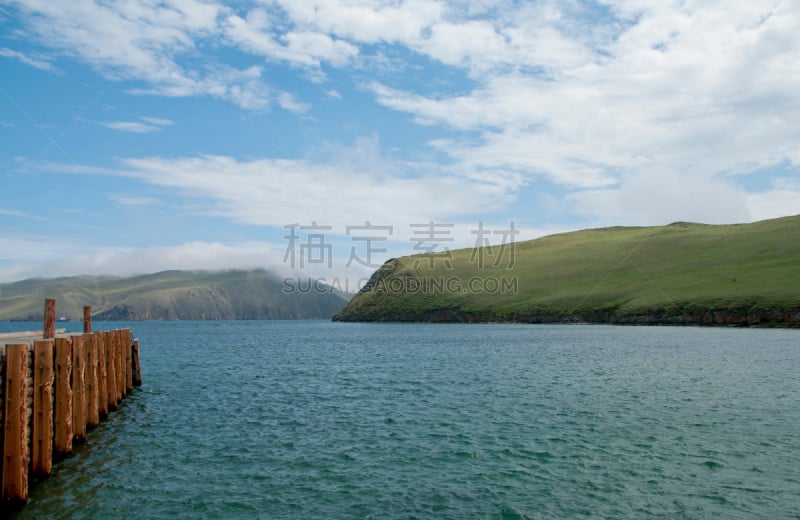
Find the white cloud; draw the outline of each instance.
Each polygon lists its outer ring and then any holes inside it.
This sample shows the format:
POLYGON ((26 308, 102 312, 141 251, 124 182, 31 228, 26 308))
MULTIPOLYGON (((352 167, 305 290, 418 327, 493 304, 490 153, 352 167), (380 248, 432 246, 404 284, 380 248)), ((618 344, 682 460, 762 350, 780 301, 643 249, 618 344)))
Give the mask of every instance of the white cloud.
POLYGON ((0 215, 35 220, 44 221, 49 220, 45 217, 44 217, 13 209, 7 208, 0 208, 0 215))
POLYGON ((178 53, 190 50, 193 46, 193 36, 213 31, 219 7, 199 1, 168 2, 154 8, 140 2, 103 4, 90 0, 70 2, 49 2, 45 0, 33 0, 18 4, 20 9, 28 13, 28 20, 34 30, 47 39, 49 45, 60 48, 95 65, 107 74, 142 79, 164 85, 190 82, 171 58, 178 53), (53 31, 51 27, 58 27, 59 31, 53 31))
POLYGON ((123 159, 120 167, 113 169, 51 164, 42 166, 48 170, 75 173, 122 175, 135 178, 151 185, 175 189, 184 196, 207 200, 209 213, 243 224, 281 227, 290 223, 316 221, 341 228, 364 220, 406 226, 412 222, 423 222, 496 211, 513 201, 515 184, 506 178, 482 180, 441 172, 438 167, 427 173, 423 164, 415 170, 402 170, 399 165, 380 156, 376 137, 359 139, 352 147, 330 147, 336 150, 335 155, 314 160, 262 159, 243 161, 224 156, 206 156, 175 158, 152 157, 123 159))
MULTIPOLYGON (((305 263, 301 269, 299 263, 300 249, 295 245, 296 261, 293 267, 286 254, 291 247, 288 239, 278 243, 259 241, 228 242, 196 241, 156 247, 111 247, 99 244, 86 243, 85 239, 71 241, 55 236, 7 237, 8 252, 0 250, 0 284, 35 277, 73 276, 82 274, 124 276, 150 273, 173 269, 192 270, 215 270, 235 268, 265 268, 280 276, 322 279, 327 283, 335 283, 343 289, 355 291, 367 281, 374 269, 355 262, 348 264, 352 248, 356 248, 356 255, 363 260, 367 258, 366 244, 353 239, 353 237, 378 235, 356 229, 348 236, 337 239, 326 233, 326 242, 332 244, 332 268, 325 263, 305 263)), ((395 228, 387 241, 378 241, 370 245, 374 248, 386 248, 388 252, 371 254, 371 261, 377 265, 391 257, 413 253, 415 242, 420 239, 407 224, 395 228)), ((477 222, 454 222, 453 228, 437 228, 451 232, 442 236, 453 241, 440 241, 437 251, 475 246, 477 222)), ((516 224, 517 234, 514 241, 527 240, 566 229, 525 229, 516 224)), ((490 232, 510 229, 508 222, 485 222, 483 229, 490 232)), ((503 236, 489 234, 482 237, 497 247, 503 241, 503 236)), ((364 222, 350 222, 358 226, 364 222)))
POLYGON ((177 188, 188 194, 213 199, 215 213, 245 224, 280 226, 292 222, 320 221, 340 226, 364 220, 379 222, 418 222, 474 212, 476 208, 492 209, 508 199, 504 188, 494 185, 466 181, 460 178, 435 176, 415 178, 392 177, 379 171, 365 171, 348 165, 316 164, 300 160, 276 160, 272 159, 243 162, 227 157, 206 156, 173 160, 159 158, 126 160, 127 174, 153 184, 177 188))
POLYGON ((47 58, 43 58, 39 57, 35 58, 18 51, 6 48, 0 48, 0 56, 15 59, 25 64, 44 71, 54 71, 55 69, 47 58))
POLYGON ((749 194, 747 197, 747 203, 750 214, 752 220, 760 220, 800 214, 800 190, 772 190, 766 192, 749 194))
POLYGON ((299 26, 308 27, 362 44, 388 43, 401 45, 446 64, 469 67, 476 76, 501 69, 517 69, 523 67, 544 67, 573 66, 584 63, 592 52, 581 43, 562 34, 569 28, 576 33, 585 32, 585 27, 570 27, 563 23, 562 10, 569 10, 575 5, 571 2, 558 3, 552 2, 514 4, 506 1, 490 2, 429 1, 411 0, 392 2, 352 0, 316 0, 305 2, 278 0, 289 19, 299 26))
POLYGON ((393 42, 406 43, 418 41, 422 32, 433 23, 441 19, 444 6, 443 2, 424 0, 375 1, 355 0, 313 0, 301 2, 290 0, 276 0, 292 21, 301 26, 314 27, 325 33, 363 43, 393 42))
POLYGON ((761 192, 748 194, 747 203, 752 219, 757 220, 775 218, 788 215, 800 214, 800 178, 791 178, 780 177, 771 179, 771 188, 761 192))
POLYGON ((160 126, 170 126, 174 124, 173 121, 164 118, 150 117, 143 116, 139 118, 149 124, 160 126))
POLYGON ((115 202, 124 206, 136 207, 160 205, 162 201, 154 197, 140 196, 135 196, 123 194, 111 194, 109 197, 115 202))
MULTIPOLYGON (((312 278, 346 291, 355 292, 363 286, 369 278, 374 268, 365 267, 355 262, 346 267, 348 256, 337 256, 331 268, 325 264, 305 264, 301 269, 296 261, 294 269, 285 256, 288 244, 252 241, 230 243, 198 241, 158 247, 108 247, 97 244, 75 243, 53 241, 51 237, 35 237, 28 239, 14 241, 13 245, 29 253, 22 257, 18 254, 6 259, 0 252, 0 283, 8 283, 30 278, 52 278, 58 276, 101 275, 112 276, 130 276, 176 269, 187 271, 186 275, 192 277, 192 270, 265 269, 281 277, 306 279, 312 278), (40 239, 53 246, 42 249, 40 239)), ((347 255, 350 248, 342 246, 338 252, 347 255)))
POLYGON ((226 34, 232 41, 251 52, 268 56, 279 54, 281 50, 280 46, 275 40, 272 33, 273 23, 267 11, 260 9, 253 9, 247 13, 245 18, 235 15, 228 16, 222 26, 226 34))
POLYGON ((200 95, 206 95, 228 100, 244 109, 253 110, 259 110, 268 108, 275 95, 267 85, 261 80, 262 68, 257 66, 250 67, 246 69, 238 69, 226 66, 208 67, 205 71, 205 76, 200 79, 177 78, 170 84, 157 84, 147 88, 132 88, 127 91, 135 95, 159 95, 171 97, 180 97, 200 95))
POLYGON ((285 40, 289 49, 302 56, 307 56, 318 59, 323 59, 335 66, 342 66, 358 54, 358 48, 351 44, 340 40, 335 40, 324 33, 316 32, 290 32, 283 36, 283 40, 285 40))
POLYGON ((437 25, 450 36, 436 45, 437 24, 433 24, 427 41, 435 44, 427 54, 445 63, 465 66, 477 85, 470 93, 430 96, 375 83, 371 87, 379 103, 394 110, 410 113, 419 124, 446 126, 470 136, 435 140, 430 144, 450 156, 463 170, 477 172, 501 169, 518 173, 527 179, 542 177, 572 190, 592 189, 584 193, 578 191, 570 200, 582 200, 582 207, 605 208, 591 213, 630 221, 648 208, 625 202, 629 193, 648 200, 650 221, 682 212, 715 221, 747 215, 744 192, 720 179, 728 173, 747 173, 773 165, 800 166, 796 143, 800 141, 800 66, 796 49, 800 48, 800 9, 778 1, 753 4, 616 2, 613 8, 621 18, 604 27, 595 25, 590 36, 572 30, 567 3, 544 3, 542 9, 557 6, 552 14, 538 18, 519 16, 519 12, 494 20, 494 33, 485 23, 463 22, 437 25), (680 184, 722 189, 729 202, 708 205, 691 190, 673 191, 660 198, 659 190, 681 179, 680 184), (620 182, 619 188, 594 191, 620 182), (645 172, 660 170, 663 179, 645 172))
POLYGON ((507 53, 507 46, 503 36, 497 32, 493 25, 487 21, 469 21, 464 23, 439 22, 431 26, 429 36, 424 39, 424 50, 433 58, 450 65, 463 65, 478 61, 485 56, 493 56, 492 61, 499 60, 508 60, 507 53))
POLYGON ((58 259, 70 258, 71 254, 80 253, 80 244, 70 241, 59 236, 16 236, 8 233, 3 239, 3 246, 0 250, 0 283, 9 282, 37 276, 46 276, 50 277, 59 275, 61 271, 57 265, 58 259), (49 268, 41 269, 42 264, 47 264, 49 268))
POLYGON ((282 108, 288 111, 296 113, 305 113, 309 111, 312 105, 298 101, 292 94, 285 92, 278 95, 278 102, 281 107, 282 108))
POLYGON ((243 18, 237 15, 232 15, 226 18, 222 28, 230 41, 248 52, 263 56, 271 60, 284 61, 294 65, 313 68, 319 68, 324 61, 338 67, 344 65, 358 54, 358 48, 347 42, 317 31, 290 31, 281 35, 270 13, 262 9, 253 9, 243 18))
POLYGON ((174 123, 169 120, 161 118, 147 117, 140 117, 141 121, 125 121, 97 122, 101 125, 119 131, 134 133, 151 133, 162 129, 163 127, 172 125, 174 123))
MULTIPOLYGON (((544 179, 569 193, 584 215, 601 221, 647 219, 708 217, 768 214, 767 207, 793 208, 786 197, 797 190, 776 188, 751 195, 732 184, 740 175, 775 165, 800 166, 800 58, 800 10, 794 2, 771 0, 763 2, 603 0, 598 4, 559 0, 537 2, 442 0, 274 0, 227 5, 211 0, 125 1, 78 0, 65 2, 7 0, 26 16, 27 28, 44 45, 91 64, 109 78, 132 81, 130 92, 177 96, 212 96, 254 111, 277 107, 303 115, 313 107, 296 93, 272 88, 265 81, 274 67, 289 64, 314 82, 326 80, 325 67, 353 67, 363 76, 385 72, 387 64, 426 66, 428 58, 442 65, 431 70, 454 75, 455 82, 391 84, 391 73, 368 84, 378 103, 431 128, 433 150, 449 157, 448 164, 422 165, 423 177, 410 176, 391 165, 383 172, 328 162, 271 159, 240 161, 230 157, 202 157, 130 159, 123 166, 127 174, 214 200, 215 211, 242 222, 274 222, 274 214, 261 209, 251 193, 233 193, 221 183, 216 167, 241 184, 252 183, 261 200, 286 207, 284 185, 302 186, 313 203, 299 207, 335 214, 319 190, 328 190, 343 205, 355 204, 356 213, 376 214, 370 193, 404 219, 423 213, 409 209, 422 202, 444 215, 460 215, 484 196, 494 208, 523 185, 544 179), (714 190, 725 200, 711 204, 695 191, 714 190), (239 51, 235 68, 220 61, 232 48, 239 51), (431 194, 444 191, 453 193, 452 204, 431 194), (341 196, 346 184, 354 194, 351 199, 341 196), (245 201, 242 209, 235 209, 237 197, 245 201), (248 58, 265 62, 250 67, 248 58), (676 184, 695 188, 675 191, 676 184), (191 176, 192 167, 205 174, 191 176)), ((165 126, 152 118, 106 123, 122 131, 147 132, 165 126)), ((341 100, 340 91, 328 88, 328 96, 341 100)))
POLYGON ((69 276, 87 274, 125 276, 150 273, 171 269, 198 270, 214 270, 232 268, 266 268, 285 275, 290 274, 282 261, 285 245, 260 242, 223 243, 199 241, 160 247, 111 247, 59 240, 52 237, 35 237, 28 239, 11 240, 18 254, 5 257, 0 254, 0 283, 35 277, 69 276), (46 248, 40 247, 42 243, 49 244, 46 248), (19 251, 26 252, 21 257, 19 251))
POLYGON ((677 221, 690 221, 714 224, 749 222, 751 218, 746 193, 727 182, 708 177, 677 174, 667 169, 638 172, 623 179, 618 187, 607 189, 579 191, 568 196, 567 200, 573 204, 574 212, 600 225, 663 225, 677 221))
POLYGON ((10 1, 26 14, 25 21, 41 43, 90 64, 109 79, 142 82, 147 86, 131 88, 129 92, 136 94, 152 94, 177 97, 205 95, 228 100, 246 109, 262 109, 269 106, 271 98, 270 90, 261 78, 261 69, 257 67, 239 69, 210 61, 204 66, 187 67, 181 64, 184 58, 196 56, 200 51, 198 42, 217 39, 220 34, 219 21, 230 9, 217 3, 200 0, 172 0, 156 3, 138 1, 107 3, 94 0, 79 0, 67 2, 51 2, 44 0, 10 1))
POLYGON ((105 127, 120 131, 134 133, 148 133, 156 131, 160 129, 160 127, 140 122, 122 121, 115 121, 111 122, 106 122, 98 123, 105 127))

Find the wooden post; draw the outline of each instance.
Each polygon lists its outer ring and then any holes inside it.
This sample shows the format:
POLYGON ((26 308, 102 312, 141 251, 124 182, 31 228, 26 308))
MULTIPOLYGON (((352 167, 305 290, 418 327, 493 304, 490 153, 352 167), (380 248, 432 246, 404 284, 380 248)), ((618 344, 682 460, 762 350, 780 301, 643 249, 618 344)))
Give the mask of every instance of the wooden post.
POLYGON ((124 330, 117 330, 117 344, 117 386, 118 394, 117 392, 118 401, 121 401, 123 397, 127 394, 126 389, 126 376, 125 372, 126 368, 126 348, 124 344, 125 333, 124 330))
POLYGON ((32 454, 31 473, 38 478, 46 478, 52 472, 53 450, 53 383, 54 379, 53 366, 53 340, 43 340, 34 342, 34 369, 33 378, 34 389, 32 445, 32 454))
POLYGON ((56 307, 56 299, 45 299, 44 312, 43 339, 51 339, 55 337, 56 307))
POLYGON ((1 450, 2 470, 0 477, 0 511, 25 505, 28 500, 29 472, 33 478, 45 478, 51 474, 54 461, 72 452, 74 442, 85 440, 87 425, 98 425, 105 403, 105 414, 117 407, 122 397, 141 384, 141 371, 138 340, 134 340, 130 328, 111 332, 79 335, 67 338, 36 340, 32 348, 26 343, 5 345, 5 357, 0 344, 0 399, 3 403, 1 450))
POLYGON ((115 366, 117 382, 116 383, 117 392, 116 396, 118 405, 120 403, 124 394, 124 375, 123 371, 124 361, 124 354, 122 350, 122 341, 121 330, 115 330, 115 366))
POLYGON ((6 348, 6 371, 4 379, 4 392, 5 400, 2 477, 2 498, 6 501, 16 505, 26 503, 28 498, 28 429, 27 404, 28 344, 8 344, 6 348))
POLYGON ((72 341, 68 338, 57 338, 55 345, 55 419, 54 448, 56 457, 64 457, 72 452, 73 429, 72 418, 72 391, 70 385, 72 366, 72 341))
POLYGON ((123 344, 125 355, 125 363, 126 367, 125 371, 126 379, 125 383, 126 393, 127 394, 131 393, 133 388, 132 359, 132 334, 131 329, 125 329, 123 344))
POLYGON ((142 380, 140 360, 139 353, 139 344, 138 339, 134 339, 132 347, 132 382, 134 386, 142 386, 142 380))
POLYGON ((92 332, 92 319, 91 306, 83 306, 83 330, 84 334, 88 334, 92 332))
POLYGON ((86 422, 85 369, 84 338, 88 338, 88 335, 83 336, 77 335, 72 337, 73 346, 72 351, 72 414, 73 436, 73 444, 77 444, 85 442, 86 438, 86 422))
POLYGON ((106 374, 107 394, 106 398, 109 412, 117 409, 117 403, 116 397, 117 393, 116 386, 117 377, 116 379, 115 339, 115 335, 112 330, 105 333, 106 359, 106 374))
POLYGON ((87 408, 87 429, 95 429, 99 424, 98 379, 98 353, 99 333, 92 333, 86 337, 85 345, 86 349, 86 386, 87 408))
POLYGON ((120 402, 123 390, 120 384, 121 373, 120 366, 120 348, 121 340, 119 330, 113 330, 114 340, 114 362, 115 384, 115 388, 116 392, 114 397, 118 406, 120 402))
POLYGON ((108 415, 109 410, 108 407, 107 372, 106 349, 106 333, 98 332, 96 334, 98 338, 97 359, 98 387, 98 409, 99 419, 104 420, 108 415))

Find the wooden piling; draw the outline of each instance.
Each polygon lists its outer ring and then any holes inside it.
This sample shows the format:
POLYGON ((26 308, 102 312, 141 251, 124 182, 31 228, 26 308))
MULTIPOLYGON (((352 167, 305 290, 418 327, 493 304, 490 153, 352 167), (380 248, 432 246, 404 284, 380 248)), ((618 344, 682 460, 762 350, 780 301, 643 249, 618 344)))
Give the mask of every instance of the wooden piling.
POLYGON ((72 417, 72 391, 70 386, 72 369, 72 340, 68 338, 57 338, 55 344, 55 382, 54 447, 55 456, 60 458, 72 453, 73 430, 72 417))
POLYGON ((124 398, 126 393, 125 382, 125 348, 123 344, 125 339, 124 335, 124 331, 118 329, 117 334, 117 384, 118 396, 121 402, 123 396, 124 398))
POLYGON ((91 310, 92 310, 91 306, 83 306, 83 330, 84 334, 90 334, 92 331, 92 314, 91 310))
POLYGON ((98 395, 98 412, 100 421, 104 419, 108 416, 109 409, 108 406, 107 374, 106 347, 106 333, 102 332, 95 333, 98 337, 97 360, 98 387, 97 391, 98 395))
POLYGON ((73 436, 73 445, 85 442, 87 433, 86 426, 87 422, 86 417, 85 372, 85 357, 84 338, 88 338, 88 336, 77 335, 72 337, 72 414, 73 436))
POLYGON ((125 395, 125 354, 123 344, 123 330, 115 330, 115 359, 116 365, 115 365, 117 380, 116 384, 117 392, 116 396, 118 405, 125 395))
POLYGON ((116 383, 117 385, 116 368, 115 335, 112 330, 104 333, 105 338, 106 358, 106 374, 107 394, 106 398, 109 412, 116 410, 118 401, 116 397, 117 395, 116 383))
POLYGON ((120 391, 121 399, 129 394, 127 382, 127 373, 130 348, 129 344, 126 344, 127 339, 127 331, 122 328, 119 332, 119 342, 120 362, 119 360, 120 371, 119 375, 120 379, 120 391))
POLYGON ((27 414, 28 406, 27 400, 28 380, 28 344, 8 344, 6 348, 6 368, 4 380, 4 392, 5 402, 3 435, 2 498, 5 502, 15 504, 26 504, 28 497, 28 418, 27 414))
POLYGON ((53 384, 54 380, 53 361, 53 352, 54 344, 53 340, 35 341, 33 350, 34 370, 33 377, 34 391, 32 437, 32 450, 31 472, 34 477, 45 478, 52 472, 53 448, 53 384))
POLYGON ((86 375, 87 429, 91 430, 98 426, 100 420, 99 413, 98 390, 98 352, 99 333, 92 333, 86 337, 85 347, 86 353, 86 375))
POLYGON ((124 335, 123 340, 123 346, 125 354, 125 366, 126 364, 125 374, 126 378, 125 383, 126 394, 132 393, 133 387, 132 358, 132 333, 130 329, 123 330, 124 335))
POLYGON ((132 382, 134 386, 142 386, 142 381, 141 370, 139 352, 139 343, 137 339, 134 338, 132 348, 132 382))
MULTIPOLYGON (((0 479, 0 518, 6 510, 12 511, 27 504, 29 482, 48 477, 55 461, 72 453, 74 444, 87 440, 88 430, 97 426, 135 386, 141 385, 141 370, 138 340, 134 340, 129 329, 39 340, 30 339, 32 346, 26 343, 0 345, 0 400, 3 404, 1 448, 2 464, 0 479)), ((48 303, 47 308, 55 306, 48 303)))
POLYGON ((56 299, 46 299, 44 307, 43 330, 43 339, 53 339, 55 336, 56 308, 56 299))

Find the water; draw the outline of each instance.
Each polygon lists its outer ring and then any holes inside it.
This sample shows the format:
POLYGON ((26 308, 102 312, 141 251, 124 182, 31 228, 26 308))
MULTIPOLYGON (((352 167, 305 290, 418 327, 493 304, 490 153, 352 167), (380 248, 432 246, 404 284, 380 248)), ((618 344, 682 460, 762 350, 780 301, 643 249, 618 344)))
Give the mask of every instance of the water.
POLYGON ((635 328, 588 326, 336 324, 325 322, 137 322, 128 324, 96 324, 103 328, 131 326, 140 340, 144 383, 72 458, 58 464, 51 478, 32 489, 30 505, 18 518, 570 518, 575 517, 800 518, 800 335, 797 331, 684 328, 635 328))

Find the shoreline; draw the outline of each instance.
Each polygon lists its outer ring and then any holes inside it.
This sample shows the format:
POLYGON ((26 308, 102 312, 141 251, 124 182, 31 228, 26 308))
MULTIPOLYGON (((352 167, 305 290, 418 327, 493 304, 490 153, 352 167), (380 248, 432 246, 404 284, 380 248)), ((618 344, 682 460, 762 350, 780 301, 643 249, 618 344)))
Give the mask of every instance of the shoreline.
POLYGON ((534 324, 599 324, 637 326, 684 326, 750 328, 773 328, 800 329, 800 309, 796 308, 752 311, 745 313, 723 309, 710 308, 701 310, 695 309, 685 312, 678 312, 662 309, 649 312, 620 314, 615 309, 566 313, 562 312, 542 310, 534 310, 530 312, 500 313, 489 311, 466 311, 458 309, 433 309, 428 311, 404 314, 388 312, 379 316, 359 313, 339 314, 332 316, 332 322, 384 322, 407 323, 477 323, 534 324))

